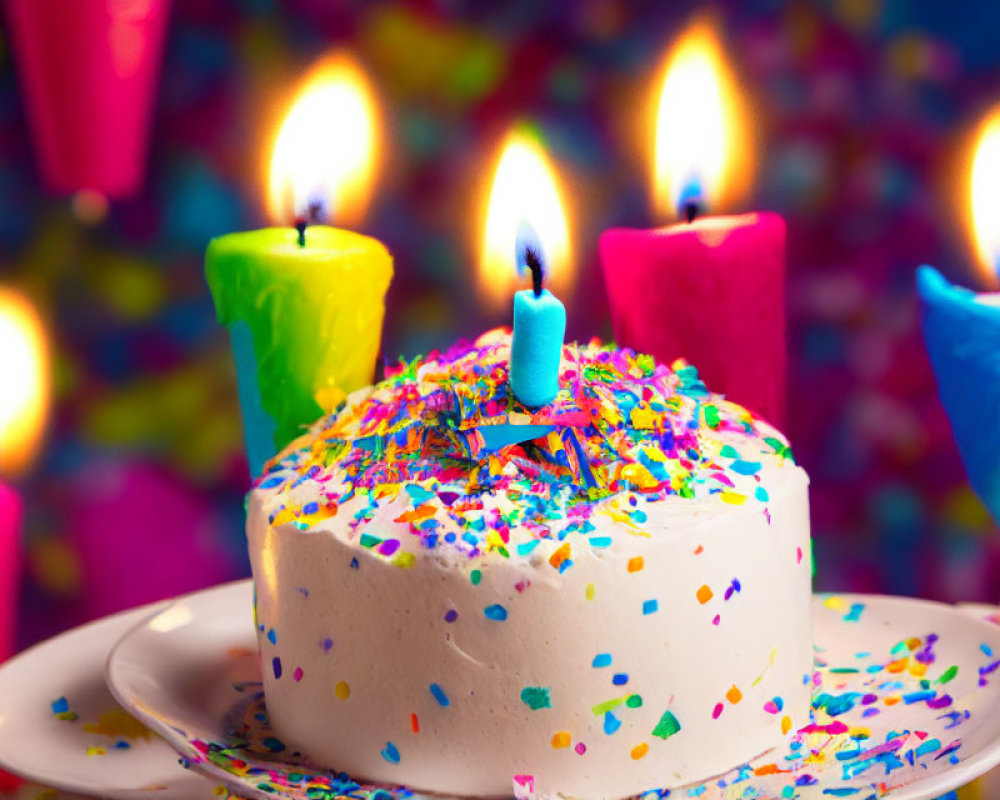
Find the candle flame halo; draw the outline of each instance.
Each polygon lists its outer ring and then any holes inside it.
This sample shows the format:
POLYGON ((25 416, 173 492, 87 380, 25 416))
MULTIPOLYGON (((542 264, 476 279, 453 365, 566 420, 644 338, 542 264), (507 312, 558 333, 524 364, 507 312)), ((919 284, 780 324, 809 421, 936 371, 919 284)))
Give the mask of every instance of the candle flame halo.
POLYGON ((970 169, 968 215, 968 222, 977 263, 984 277, 993 285, 997 285, 1000 268, 1000 105, 988 114, 978 129, 970 169))
POLYGON ((378 154, 379 113, 374 92, 363 70, 352 58, 344 54, 334 54, 320 61, 305 78, 277 133, 268 170, 267 211, 274 225, 292 225, 297 222, 318 223, 336 219, 337 223, 351 226, 363 219, 371 198, 378 154))
POLYGON ((0 475, 18 475, 27 470, 33 462, 38 450, 48 414, 50 391, 50 380, 48 347, 42 323, 34 308, 26 298, 12 290, 0 288, 0 395, 0 475))
POLYGON ((498 310, 509 306, 513 292, 523 284, 530 284, 530 275, 524 269, 522 250, 527 240, 544 265, 545 285, 556 294, 568 292, 572 284, 570 264, 570 236, 561 187, 555 170, 537 136, 523 129, 516 129, 508 135, 501 149, 486 207, 485 224, 479 261, 478 282, 480 294, 489 306, 498 310))
POLYGON ((752 132, 736 81, 727 65, 714 17, 705 15, 696 17, 670 50, 662 68, 654 100, 655 136, 653 147, 652 201, 655 212, 669 218, 678 215, 690 201, 705 209, 718 210, 734 204, 750 187, 752 168, 752 132))

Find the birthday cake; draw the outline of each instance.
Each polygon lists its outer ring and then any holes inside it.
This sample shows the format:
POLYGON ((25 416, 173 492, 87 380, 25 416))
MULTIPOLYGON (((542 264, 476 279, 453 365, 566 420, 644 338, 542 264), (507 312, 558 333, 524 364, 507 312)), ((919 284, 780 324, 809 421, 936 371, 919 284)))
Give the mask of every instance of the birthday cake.
POLYGON ((658 364, 650 357, 594 343, 564 346, 556 400, 531 412, 511 397, 508 379, 510 337, 494 331, 474 342, 403 365, 383 382, 353 394, 342 410, 323 419, 270 463, 250 496, 248 530, 266 703, 272 726, 287 749, 356 778, 464 796, 537 795, 616 799, 705 779, 765 751, 807 720, 812 670, 808 481, 781 434, 743 408, 708 392, 692 366, 658 364))

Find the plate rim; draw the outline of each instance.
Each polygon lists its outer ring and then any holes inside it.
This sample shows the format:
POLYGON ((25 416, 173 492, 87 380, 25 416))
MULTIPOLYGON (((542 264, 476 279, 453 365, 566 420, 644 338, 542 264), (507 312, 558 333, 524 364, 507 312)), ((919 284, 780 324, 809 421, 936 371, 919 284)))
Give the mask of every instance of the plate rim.
MULTIPOLYGON (((97 629, 117 628, 107 649, 109 654, 124 635, 161 613, 178 601, 201 592, 195 591, 183 596, 166 598, 119 611, 60 632, 19 652, 0 665, 0 684, 6 672, 24 668, 23 665, 45 655, 46 651, 73 637, 81 636, 89 643, 91 637, 87 635, 97 629)), ((7 753, 0 753, 0 768, 30 783, 34 783, 76 796, 99 796, 108 800, 135 800, 153 795, 162 796, 162 790, 152 791, 104 784, 82 783, 63 777, 57 772, 40 773, 19 763, 7 753)), ((105 680, 107 658, 105 654, 94 672, 95 677, 105 680)), ((196 772, 199 779, 204 781, 209 793, 213 784, 211 777, 196 772)), ((162 745, 170 751, 171 761, 176 763, 176 750, 164 740, 162 745)), ((184 779, 191 771, 178 772, 178 779, 184 779)))
MULTIPOLYGON (((154 617, 167 612, 177 604, 203 595, 232 592, 252 583, 251 578, 195 592, 178 598, 153 616, 137 623, 113 646, 108 656, 106 677, 109 689, 121 705, 155 731, 182 757, 192 759, 189 768, 215 781, 221 782, 233 792, 251 793, 251 797, 273 800, 274 794, 253 794, 252 787, 238 783, 236 778, 225 770, 197 757, 197 753, 185 742, 177 741, 176 731, 124 698, 112 677, 113 665, 130 638, 151 622, 154 617)), ((884 796, 893 800, 931 800, 971 782, 1000 763, 1000 736, 987 745, 980 748, 967 759, 944 771, 890 790, 884 796)), ((924 598, 885 594, 827 591, 815 592, 811 596, 811 608, 814 615, 823 610, 823 606, 829 598, 841 598, 847 602, 877 603, 884 606, 905 606, 909 608, 932 608, 937 611, 960 616, 964 623, 982 630, 984 636, 1000 637, 1000 628, 955 604, 924 598)), ((420 796, 441 797, 429 792, 421 792, 420 796)))

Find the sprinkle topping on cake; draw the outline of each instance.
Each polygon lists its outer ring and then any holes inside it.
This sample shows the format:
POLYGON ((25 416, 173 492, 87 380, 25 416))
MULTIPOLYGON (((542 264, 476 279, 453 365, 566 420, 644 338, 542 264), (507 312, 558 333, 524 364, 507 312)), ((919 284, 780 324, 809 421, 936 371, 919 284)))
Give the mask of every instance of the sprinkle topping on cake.
MULTIPOLYGON (((351 528, 382 555, 402 557, 397 540, 374 537, 364 528, 389 503, 427 549, 447 547, 473 557, 494 551, 504 557, 529 555, 542 538, 563 540, 573 534, 588 536, 596 527, 589 521, 594 513, 605 513, 642 536, 647 504, 671 497, 755 506, 767 515, 766 467, 795 464, 786 439, 742 407, 709 393, 694 367, 679 361, 668 367, 645 355, 595 342, 564 346, 558 395, 551 405, 533 411, 519 404, 510 391, 508 379, 510 336, 494 330, 475 341, 401 365, 378 385, 353 395, 342 410, 325 418, 273 461, 256 486, 270 494, 269 523, 292 523, 302 531, 341 512, 351 514, 351 528), (296 493, 296 487, 309 483, 310 492, 296 493), (312 498, 299 505, 297 496, 312 498)), ((607 537, 592 536, 590 547, 608 546, 607 537)))

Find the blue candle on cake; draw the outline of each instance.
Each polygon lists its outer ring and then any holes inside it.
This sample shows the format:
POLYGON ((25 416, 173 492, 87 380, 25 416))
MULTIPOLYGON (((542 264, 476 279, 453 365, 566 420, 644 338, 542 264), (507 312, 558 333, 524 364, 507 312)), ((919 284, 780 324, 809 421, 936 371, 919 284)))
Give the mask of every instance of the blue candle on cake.
MULTIPOLYGON (((996 520, 1000 521, 1000 427, 997 423, 997 411, 1000 407, 1000 292, 979 292, 951 282, 934 267, 921 266, 917 274, 917 287, 921 302, 921 317, 924 339, 935 375, 940 398, 947 414, 971 485, 996 520)), ((989 117, 981 128, 971 168, 970 219, 978 262, 995 284, 1000 273, 1000 113, 999 109, 989 117)))
POLYGON ((513 327, 510 367, 511 388, 516 398, 528 408, 537 408, 547 405, 554 400, 559 388, 559 370, 566 326, 566 313, 564 305, 547 289, 543 288, 544 266, 540 246, 529 223, 523 223, 516 248, 519 273, 530 273, 533 288, 519 291, 514 296, 513 327))
MULTIPOLYGON (((543 147, 537 129, 522 125, 514 129, 506 138, 496 167, 487 205, 482 254, 479 261, 480 294, 499 310, 508 309, 513 292, 513 325, 509 377, 512 394, 527 409, 534 411, 552 403, 558 393, 560 367, 566 327, 566 309, 556 295, 569 290, 571 276, 568 226, 557 175, 543 147), (518 281, 530 280, 531 288, 514 291, 518 281)), ((502 441, 536 431, 523 430, 491 431, 484 439, 502 441)))

